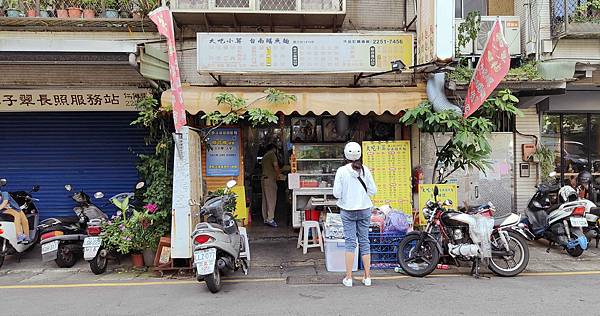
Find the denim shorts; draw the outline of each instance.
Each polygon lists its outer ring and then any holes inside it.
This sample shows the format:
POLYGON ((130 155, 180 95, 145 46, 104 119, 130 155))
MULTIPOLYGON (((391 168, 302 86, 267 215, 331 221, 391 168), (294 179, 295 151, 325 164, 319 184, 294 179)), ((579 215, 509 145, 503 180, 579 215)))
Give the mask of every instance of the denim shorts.
POLYGON ((371 209, 366 209, 364 210, 349 211, 343 210, 341 212, 341 217, 344 229, 345 251, 348 252, 354 253, 357 245, 357 239, 360 249, 360 255, 366 255, 370 254, 370 248, 368 236, 369 226, 370 225, 371 209))

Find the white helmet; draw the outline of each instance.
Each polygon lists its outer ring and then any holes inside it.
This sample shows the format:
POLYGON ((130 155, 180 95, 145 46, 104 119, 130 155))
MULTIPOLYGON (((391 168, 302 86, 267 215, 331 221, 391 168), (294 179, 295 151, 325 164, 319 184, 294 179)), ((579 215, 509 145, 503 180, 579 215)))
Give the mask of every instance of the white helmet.
POLYGON ((572 202, 577 200, 578 199, 577 192, 570 186, 565 186, 560 189, 558 193, 559 195, 559 200, 561 203, 572 202))
POLYGON ((344 154, 346 159, 350 161, 355 161, 360 159, 361 157, 361 147, 358 143, 354 142, 351 142, 347 143, 344 149, 344 154))

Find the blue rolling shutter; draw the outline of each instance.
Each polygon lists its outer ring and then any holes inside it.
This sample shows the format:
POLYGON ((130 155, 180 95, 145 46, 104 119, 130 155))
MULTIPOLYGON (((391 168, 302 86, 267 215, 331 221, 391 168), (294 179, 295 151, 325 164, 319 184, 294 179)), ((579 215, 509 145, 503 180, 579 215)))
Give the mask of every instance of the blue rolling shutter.
MULTIPOLYGON (((148 148, 144 144, 145 130, 129 125, 137 113, 131 112, 54 112, 50 113, 0 113, 0 177, 8 180, 7 191, 28 190, 35 184, 39 184, 42 189, 34 196, 39 199, 38 205, 42 218, 73 215, 72 209, 74 204, 63 185, 70 184, 77 190, 82 189, 90 195, 97 191, 104 191, 106 198, 121 192, 131 192, 138 179, 136 164, 136 153, 148 152, 148 148)), ((114 207, 104 206, 108 199, 94 200, 94 203, 109 213, 114 212, 114 207)))

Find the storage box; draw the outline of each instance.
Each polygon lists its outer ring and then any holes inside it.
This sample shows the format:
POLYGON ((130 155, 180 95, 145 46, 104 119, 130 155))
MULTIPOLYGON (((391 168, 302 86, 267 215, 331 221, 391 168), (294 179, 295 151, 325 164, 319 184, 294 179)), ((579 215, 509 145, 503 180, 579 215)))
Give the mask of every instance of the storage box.
MULTIPOLYGON (((328 239, 324 239, 325 246, 324 248, 326 260, 326 265, 327 271, 334 272, 345 272, 345 243, 344 239, 328 239)), ((353 271, 358 271, 358 253, 358 247, 356 247, 355 254, 354 258, 353 271)))
MULTIPOLYGON (((369 237, 371 257, 371 269, 393 269, 398 266, 398 245, 405 236, 405 233, 393 232, 382 233, 376 232, 370 232, 369 237)), ((364 269, 362 262, 360 262, 359 269, 364 269)))

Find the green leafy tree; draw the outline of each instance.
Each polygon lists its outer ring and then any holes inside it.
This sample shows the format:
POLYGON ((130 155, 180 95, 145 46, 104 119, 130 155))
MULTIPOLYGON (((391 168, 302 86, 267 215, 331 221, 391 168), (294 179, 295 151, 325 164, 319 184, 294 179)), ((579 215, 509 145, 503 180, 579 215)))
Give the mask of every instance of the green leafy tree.
POLYGON ((476 112, 467 118, 453 111, 434 112, 431 103, 427 101, 414 108, 407 111, 400 120, 401 124, 410 125, 415 124, 422 132, 431 134, 435 142, 434 133, 444 133, 451 134, 451 138, 442 146, 436 146, 436 160, 432 177, 432 182, 436 182, 436 173, 439 168, 443 168, 444 172, 438 177, 438 181, 442 182, 456 171, 471 168, 479 169, 485 173, 490 164, 489 157, 491 153, 491 148, 487 138, 495 127, 491 120, 499 111, 511 116, 522 115, 521 111, 517 109, 518 98, 513 95, 509 89, 498 91, 496 97, 488 98, 476 112))
POLYGON ((296 96, 287 94, 279 90, 272 88, 264 90, 265 95, 249 103, 246 99, 234 95, 230 93, 221 93, 216 98, 218 105, 225 105, 229 108, 225 114, 218 111, 208 113, 202 116, 210 127, 204 131, 203 142, 206 143, 212 132, 224 125, 232 125, 236 124, 241 120, 246 120, 254 127, 263 125, 274 124, 278 122, 278 117, 268 109, 253 107, 259 102, 264 100, 272 104, 278 104, 289 103, 296 100, 296 96))

